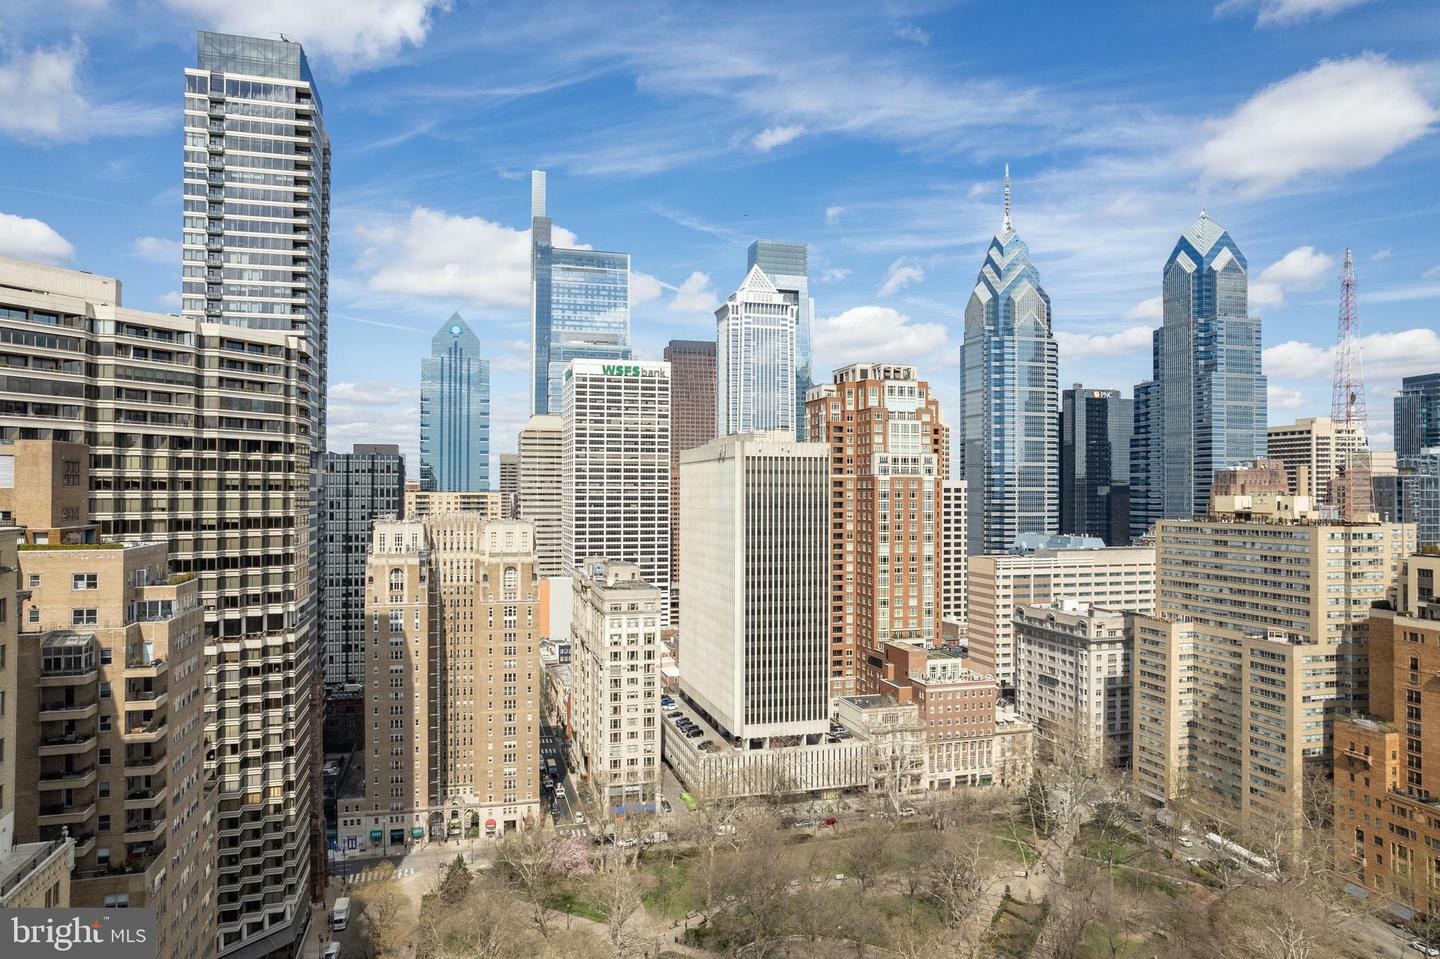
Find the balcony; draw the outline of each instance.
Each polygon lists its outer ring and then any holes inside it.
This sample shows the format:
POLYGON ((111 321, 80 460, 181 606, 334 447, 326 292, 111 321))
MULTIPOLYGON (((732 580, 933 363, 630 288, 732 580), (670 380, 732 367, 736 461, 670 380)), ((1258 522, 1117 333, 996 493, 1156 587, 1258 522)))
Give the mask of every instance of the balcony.
POLYGON ((168 668, 167 662, 163 659, 153 659, 148 663, 138 659, 128 661, 123 673, 126 679, 156 678, 164 674, 168 668))
POLYGON ((151 689, 128 689, 126 695, 125 710, 157 710, 163 708, 168 701, 168 691, 151 689))
POLYGON ((72 733, 56 736, 42 737, 39 743, 38 752, 40 757, 74 755, 94 749, 96 745, 96 736, 94 732, 72 733))
POLYGON ((82 788, 90 785, 96 780, 96 770, 94 765, 80 769, 66 769, 40 773, 38 781, 38 791, 47 791, 82 788))
POLYGON ((152 809, 167 798, 168 792, 168 786, 158 786, 160 787, 137 788, 127 792, 124 802, 124 810, 135 810, 152 809))
POLYGON ((1374 758, 1370 752, 1357 749, 1352 749, 1347 747, 1342 750, 1345 755, 1350 758, 1362 762, 1369 767, 1372 763, 1374 758))
POLYGON ((129 743, 151 743, 159 741, 166 734, 166 722, 162 719, 146 724, 132 726, 122 733, 123 741, 129 743))
POLYGON ((124 841, 128 843, 137 842, 152 842, 160 838, 164 833, 166 821, 163 817, 149 820, 138 820, 126 823, 124 841))
POLYGON ((90 820, 96 812, 96 804, 92 799, 87 805, 69 804, 56 804, 42 805, 38 807, 36 825, 40 827, 72 825, 90 820))
POLYGON ((135 776, 156 775, 165 769, 167 761, 165 754, 148 756, 140 755, 132 757, 127 755, 124 765, 126 776, 135 776))
POLYGON ((98 703, 94 702, 83 704, 60 702, 53 703, 41 703, 39 711, 41 722, 87 719, 96 715, 98 708, 98 703))
POLYGON ((93 666, 87 669, 82 669, 72 672, 48 672, 41 675, 39 679, 39 687, 48 688, 85 685, 95 682, 98 678, 98 667, 93 666))

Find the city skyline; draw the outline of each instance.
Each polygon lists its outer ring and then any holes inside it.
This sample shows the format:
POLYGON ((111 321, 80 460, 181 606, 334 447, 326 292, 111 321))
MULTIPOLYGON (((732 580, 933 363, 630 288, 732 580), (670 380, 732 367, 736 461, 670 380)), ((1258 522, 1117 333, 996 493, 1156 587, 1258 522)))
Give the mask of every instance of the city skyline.
MULTIPOLYGON (((521 88, 506 56, 486 61, 495 81, 457 89, 523 129, 481 144, 449 103, 425 82, 453 85, 471 44, 501 44, 536 32, 545 17, 516 16, 494 32, 457 27, 503 25, 477 10, 438 11, 406 33, 360 21, 347 42, 305 23, 265 23, 261 13, 233 14, 235 21, 169 23, 148 37, 121 35, 104 11, 49 22, 27 7, 15 13, 0 82, 17 94, 40 93, 35 114, 0 124, 15 169, 0 197, 0 246, 10 253, 127 278, 127 300, 142 308, 179 309, 171 178, 164 174, 176 135, 167 69, 188 61, 196 26, 316 36, 313 52, 332 142, 348 159, 333 211, 330 448, 344 450, 355 440, 397 442, 413 456, 418 432, 418 382, 401 374, 437 323, 456 309, 471 318, 496 368, 493 454, 510 448, 526 411, 526 170, 546 167, 566 198, 556 241, 631 252, 634 357, 654 360, 667 339, 702 336, 738 256, 754 238, 808 242, 815 311, 815 381, 849 360, 916 362, 947 412, 959 409, 953 391, 960 308, 993 222, 1001 162, 1008 157, 1025 192, 1025 235, 1056 304, 1061 380, 1124 390, 1145 377, 1159 271, 1176 232, 1205 206, 1235 234, 1252 262, 1252 310, 1264 318, 1272 419, 1322 414, 1339 250, 1356 247, 1377 447, 1389 446, 1388 400, 1403 375, 1430 372, 1440 346, 1430 321, 1440 251, 1414 214, 1432 205, 1435 103, 1420 77, 1421 38, 1409 35, 1405 3, 1288 20, 1208 10, 1145 12, 1116 27, 1132 40, 1164 35, 1166 59, 1224 44, 1231 66, 1199 102, 1167 80, 1130 95, 1143 118, 1123 125, 1098 101, 1108 78, 1084 71, 1078 89, 1057 92, 1060 74, 971 48, 965 74, 947 56, 998 13, 943 8, 905 18, 844 8, 841 20, 876 28, 860 49, 844 38, 806 41, 811 73, 831 77, 840 53, 877 68, 890 84, 910 81, 916 103, 969 102, 964 91, 995 83, 994 115, 979 118, 955 106, 920 116, 908 105, 828 97, 813 106, 770 95, 804 79, 781 67, 715 78, 713 92, 675 81, 673 56, 704 56, 718 38, 760 37, 807 15, 802 9, 672 26, 673 44, 631 44, 659 27, 601 29, 587 20, 564 28, 594 32, 565 59, 547 54, 550 81, 521 88), (715 124, 735 133, 729 143, 708 144, 676 122, 676 111, 713 100, 715 124), (1264 119, 1278 110, 1313 118, 1315 142, 1277 144, 1264 119), (1383 116, 1346 113, 1326 91, 1387 89, 1383 116), (93 183, 57 145, 76 140, 83 129, 106 157, 93 183), (603 90, 619 113, 585 120, 566 139, 535 122, 566 129, 603 90), (967 133, 1004 131, 980 153, 955 152, 967 133), (112 121, 84 122, 99 104, 133 120, 119 136, 112 121), (59 64, 55 88, 34 90, 39 62, 59 64), (1250 157, 1229 149, 1239 135, 1261 131, 1250 157), (1091 140, 1069 131, 1058 112, 1094 132, 1091 140), (600 66, 598 57, 619 47, 619 65, 600 66), (103 212, 123 195, 125 216, 103 212), (651 140, 648 159, 627 145, 651 140)), ((1163 77, 1159 54, 1134 41, 1122 56, 1132 75, 1163 77)), ((1037 49, 1068 45, 1070 23, 1037 24, 1037 49)))

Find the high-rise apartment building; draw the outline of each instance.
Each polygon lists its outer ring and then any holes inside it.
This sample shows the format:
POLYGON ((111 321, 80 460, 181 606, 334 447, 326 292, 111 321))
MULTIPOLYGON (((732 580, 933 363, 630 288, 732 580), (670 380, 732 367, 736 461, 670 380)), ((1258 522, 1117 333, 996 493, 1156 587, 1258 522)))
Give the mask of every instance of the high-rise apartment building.
MULTIPOLYGON (((1129 526, 1130 542, 1137 542, 1147 536, 1153 524, 1160 516, 1160 495, 1161 471, 1158 445, 1160 418, 1158 386, 1152 379, 1134 385, 1133 424, 1130 449, 1130 509, 1129 526)), ((1157 345, 1160 339, 1157 334, 1153 339, 1157 345)))
POLYGON ((1060 403, 1058 380, 1058 352, 1052 329, 1051 305, 1026 246, 1011 224, 1009 173, 1006 167, 1003 229, 992 239, 965 312, 965 334, 961 357, 958 466, 957 477, 967 480, 969 497, 968 554, 1004 551, 1019 534, 1028 532, 1052 534, 1058 531, 1060 403))
POLYGON ((716 343, 709 341, 671 340, 664 349, 662 358, 671 366, 671 520, 670 529, 671 551, 671 622, 678 622, 680 584, 679 499, 679 471, 680 453, 704 444, 716 437, 716 404, 717 394, 716 343))
POLYGON ((808 292, 808 246, 803 244, 756 240, 747 249, 747 271, 759 267, 785 300, 796 307, 794 352, 795 366, 795 407, 794 420, 797 437, 803 440, 806 427, 806 405, 808 389, 814 384, 813 343, 814 303, 808 292))
POLYGON ((604 363, 594 360, 575 360, 565 374, 562 451, 562 551, 566 575, 591 556, 636 565, 645 584, 661 591, 668 619, 670 580, 670 366, 665 362, 604 363))
POLYGON ((217 904, 215 782, 205 769, 205 652, 199 583, 193 575, 171 575, 166 542, 97 542, 86 504, 88 448, 78 444, 23 439, 0 453, 0 470, 11 482, 0 490, 0 504, 24 529, 16 532, 26 544, 16 557, 22 591, 16 594, 18 696, 7 705, 21 717, 11 744, 16 760, 15 837, 25 842, 54 843, 68 836, 73 842, 74 865, 69 877, 69 906, 104 908, 141 907, 156 909, 155 950, 164 959, 214 954, 217 904), (57 520, 70 528, 55 538, 57 520))
POLYGON ((552 222, 547 213, 546 173, 532 170, 531 199, 532 414, 560 414, 566 366, 573 360, 586 359, 613 361, 630 360, 629 254, 567 248, 554 246, 552 222))
POLYGON ((0 259, 0 338, 13 374, 1 386, 0 439, 56 439, 90 446, 89 502, 99 538, 168 542, 170 571, 196 576, 202 601, 206 650, 206 739, 219 789, 218 937, 222 954, 253 945, 258 955, 291 948, 307 927, 311 868, 324 868, 311 859, 312 832, 320 825, 313 749, 318 747, 316 616, 317 569, 312 480, 317 357, 309 334, 291 329, 265 329, 125 309, 117 279, 0 259), (263 845, 238 839, 263 821, 268 839, 263 845), (94 365, 84 358, 103 355, 115 360, 94 365))
POLYGON ((1349 454, 1366 448, 1366 440, 1355 427, 1336 423, 1328 417, 1302 418, 1291 424, 1270 424, 1267 429, 1267 458, 1282 462, 1287 475, 1290 494, 1308 496, 1313 504, 1327 504, 1330 482, 1337 468, 1346 464, 1349 454))
POLYGON ((561 416, 537 415, 530 418, 520 432, 518 440, 519 472, 518 516, 533 525, 536 545, 537 566, 540 576, 547 578, 565 575, 562 528, 564 421, 561 416))
POLYGON ((1417 455, 1427 449, 1440 446, 1440 372, 1403 377, 1400 391, 1394 399, 1394 451, 1400 457, 1417 455))
POLYGON ((1014 618, 1017 607, 1067 600, 1118 610, 1152 612, 1155 600, 1155 550, 1141 547, 1113 547, 1109 548, 1041 549, 1031 553, 970 556, 968 571, 968 646, 977 668, 993 672, 1003 686, 1015 684, 1014 618))
POLYGON ((661 644, 660 631, 667 610, 663 592, 645 582, 639 565, 586 557, 574 566, 571 669, 573 678, 571 713, 572 741, 577 747, 585 774, 613 809, 653 809, 659 793, 661 748, 657 687, 661 644))
POLYGON ((1164 520, 1156 526, 1157 596, 1155 616, 1134 616, 1134 776, 1139 789, 1160 804, 1183 800, 1235 825, 1280 836, 1300 826, 1311 773, 1323 776, 1330 757, 1335 718, 1366 707, 1366 629, 1372 603, 1383 600, 1402 558, 1414 550, 1414 526, 1379 522, 1350 524, 1323 521, 1305 497, 1264 495, 1213 498, 1210 517, 1193 520, 1164 520))
POLYGON ((518 519, 519 483, 519 452, 514 453, 503 453, 499 455, 499 488, 502 495, 504 519, 518 519))
POLYGON ((420 488, 429 491, 481 491, 490 489, 489 419, 490 415, 490 363, 480 355, 480 340, 457 312, 432 337, 430 354, 421 359, 420 422, 420 488))
POLYGON ((680 540, 688 549, 683 581, 689 584, 679 625, 684 645, 680 690, 690 703, 702 710, 716 731, 736 746, 764 748, 771 738, 827 734, 830 720, 830 474, 829 451, 822 443, 799 443, 788 430, 723 437, 681 455, 680 540))
POLYGON ((355 444, 351 453, 326 452, 323 460, 321 532, 322 622, 326 685, 361 683, 364 669, 364 581, 366 560, 370 549, 371 527, 376 518, 401 516, 405 481, 405 460, 397 445, 355 444))
POLYGON ((716 310, 717 436, 795 429, 795 336, 797 308, 780 293, 757 265, 752 267, 739 288, 716 310))
POLYGON ((1206 514, 1212 479, 1218 470, 1262 457, 1265 453, 1267 413, 1266 381, 1261 369, 1261 320, 1248 314, 1248 264, 1231 235, 1203 212, 1180 236, 1163 270, 1163 326, 1155 332, 1153 381, 1157 396, 1149 432, 1151 466, 1159 465, 1158 489, 1152 489, 1149 503, 1153 514, 1137 520, 1145 524, 1161 518, 1189 518, 1206 514))
POLYGON ((941 580, 940 569, 941 484, 948 476, 948 432, 930 387, 908 365, 855 363, 834 372, 835 383, 815 387, 809 394, 807 436, 830 448, 831 506, 831 579, 830 672, 832 697, 875 691, 883 669, 883 647, 888 641, 928 647, 940 639, 941 580))
POLYGON ((410 480, 405 482, 402 497, 402 516, 408 519, 425 519, 437 515, 453 513, 477 514, 485 518, 504 519, 505 505, 503 494, 497 491, 435 491, 423 489, 418 481, 410 480))
POLYGON ((539 730, 540 724, 539 581, 535 571, 533 534, 529 523, 450 512, 429 518, 377 521, 367 572, 367 711, 373 727, 366 735, 364 796, 340 798, 340 834, 372 849, 404 848, 412 839, 457 837, 468 831, 493 836, 532 826, 539 818, 539 730))
POLYGON ((1335 845, 1342 869, 1348 867, 1352 879, 1397 905, 1431 917, 1440 915, 1440 814, 1435 786, 1436 767, 1440 765, 1440 737, 1434 730, 1440 711, 1440 597, 1435 588, 1440 579, 1440 555, 1413 556, 1403 561, 1392 608, 1372 608, 1369 621, 1369 716, 1340 718, 1335 725, 1333 749, 1335 845))
POLYGON ((1111 766, 1127 769, 1131 766, 1131 654, 1125 614, 1064 598, 1054 603, 1021 606, 1015 611, 1016 706, 1021 716, 1035 725, 1037 735, 1047 746, 1052 756, 1076 756, 1092 767, 1111 766))
POLYGON ((1098 536, 1109 546, 1122 546, 1129 543, 1131 442, 1134 424, 1134 400, 1122 397, 1118 390, 1089 389, 1078 384, 1062 393, 1059 484, 1060 504, 1059 533, 1098 536))
POLYGON ((966 527, 968 516, 968 491, 965 480, 946 480, 941 484, 941 550, 940 554, 941 618, 946 627, 954 631, 953 639, 957 642, 966 636, 968 603, 967 578, 968 565, 966 527))

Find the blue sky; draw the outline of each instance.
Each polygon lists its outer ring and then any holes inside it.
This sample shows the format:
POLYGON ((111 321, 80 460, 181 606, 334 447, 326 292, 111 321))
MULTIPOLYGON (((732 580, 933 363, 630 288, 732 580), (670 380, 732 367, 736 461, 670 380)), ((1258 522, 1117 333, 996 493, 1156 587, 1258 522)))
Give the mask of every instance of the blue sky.
POLYGON ((953 414, 962 313, 989 239, 999 225, 1001 164, 1012 164, 1016 224, 1052 297, 1064 382, 1125 389, 1149 374, 1149 329, 1158 323, 1159 272, 1177 236, 1203 207, 1234 236, 1251 263, 1252 310, 1264 317, 1272 422, 1327 413, 1340 255, 1355 248, 1375 445, 1390 445, 1390 399, 1401 375, 1440 369, 1440 18, 1432 0, 1223 0, 1218 5, 1151 2, 572 3, 405 0, 5 0, 0 22, 0 252, 122 277, 128 306, 170 311, 178 307, 182 78, 200 28, 299 38, 312 56, 334 150, 331 274, 331 447, 381 440, 416 447, 419 361, 432 331, 457 309, 490 347, 494 451, 510 450, 526 411, 528 170, 548 169, 551 216, 580 243, 632 253, 636 353, 657 358, 666 339, 713 337, 713 307, 743 279, 745 246, 755 237, 810 243, 819 369, 865 358, 914 361, 953 414))

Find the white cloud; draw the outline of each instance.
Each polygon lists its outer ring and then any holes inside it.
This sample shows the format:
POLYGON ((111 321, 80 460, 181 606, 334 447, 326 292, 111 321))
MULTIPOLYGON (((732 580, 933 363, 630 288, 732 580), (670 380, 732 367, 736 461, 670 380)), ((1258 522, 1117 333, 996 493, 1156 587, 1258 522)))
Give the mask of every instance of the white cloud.
POLYGON ((1127 320, 1142 320, 1155 321, 1163 319, 1163 297, 1155 296, 1141 301, 1126 311, 1123 318, 1127 320))
POLYGON ((916 43, 922 46, 928 46, 931 38, 929 33, 915 25, 906 23, 899 26, 895 29, 895 37, 916 43))
POLYGON ((676 289, 675 294, 668 306, 669 311, 681 313, 713 313, 719 302, 719 298, 711 286, 711 279, 708 274, 695 270, 676 289))
POLYGON ((0 132, 23 142, 40 143, 82 142, 94 136, 129 135, 149 132, 170 122, 173 117, 172 111, 125 102, 113 102, 100 105, 91 104, 80 92, 84 82, 78 73, 86 51, 78 41, 68 45, 17 53, 0 65, 0 104, 6 105, 0 112, 0 132))
MULTIPOLYGON (((1434 329, 1421 327, 1398 331, 1374 333, 1362 336, 1359 342, 1361 359, 1366 376, 1375 380, 1388 380, 1430 371, 1440 365, 1440 336, 1434 329)), ((1263 350, 1263 370, 1269 377, 1285 380, 1321 379, 1327 383, 1333 372, 1333 346, 1320 347, 1301 341, 1291 340, 1263 350)))
POLYGON ((840 205, 831 205, 826 208, 824 212, 825 223, 833 225, 839 221, 841 216, 845 210, 845 207, 840 205))
POLYGON ((1377 251, 1371 256, 1371 260, 1376 261, 1380 261, 1388 258, 1392 255, 1392 251, 1388 247, 1377 251))
POLYGON ((819 275, 819 279, 821 283, 839 282, 849 277, 853 271, 848 268, 828 268, 821 271, 819 275))
POLYGON ((891 264, 882 282, 877 295, 884 297, 892 295, 912 283, 917 283, 923 280, 925 275, 922 267, 912 264, 908 264, 903 260, 897 260, 891 264))
POLYGON ((630 278, 629 293, 631 308, 657 299, 662 295, 663 285, 659 279, 651 275, 631 270, 630 278))
POLYGON ((833 368, 853 362, 882 361, 910 362, 922 366, 934 366, 935 357, 947 344, 947 331, 941 323, 914 323, 908 315, 889 307, 866 305, 848 309, 835 316, 818 318, 814 326, 815 352, 833 368))
POLYGON ((531 360, 531 341, 515 339, 492 345, 490 359, 492 370, 522 373, 529 373, 531 360), (496 344, 501 349, 495 353, 496 344))
POLYGON ((1267 389, 1267 401, 1269 410, 1299 410, 1305 405, 1305 394, 1301 391, 1270 384, 1267 389))
POLYGON ((1251 305, 1255 307, 1278 306, 1283 304, 1285 292, 1295 290, 1311 290, 1320 287, 1337 263, 1332 256, 1315 250, 1312 246, 1306 245, 1292 250, 1279 260, 1264 268, 1250 285, 1249 298, 1251 305))
POLYGON ((1423 91, 1420 70, 1394 64, 1381 55, 1367 53, 1350 59, 1321 61, 1315 68, 1293 75, 1255 94, 1228 117, 1208 121, 1209 139, 1196 150, 1196 162, 1204 174, 1215 180, 1235 182, 1251 193, 1274 189, 1303 174, 1337 174, 1371 166, 1405 145, 1428 134, 1439 114, 1423 91))
POLYGON ((1440 264, 1426 269, 1421 274, 1422 278, 1428 279, 1440 276, 1440 264))
POLYGON ((1256 9, 1256 26, 1279 27, 1292 25, 1308 19, 1329 17, 1347 9, 1369 2, 1369 0, 1225 0, 1216 6, 1216 14, 1220 16, 1256 9))
POLYGON ((802 124, 787 125, 772 127, 763 130, 752 138, 752 146, 761 152, 769 152, 778 147, 793 141, 806 133, 806 127, 802 124))
POLYGON ((389 381, 363 382, 342 381, 330 383, 327 395, 327 443, 334 450, 348 450, 354 442, 379 443, 396 443, 409 458, 411 466, 417 468, 419 422, 418 391, 414 385, 403 387, 389 381))
POLYGON ((149 236, 143 236, 136 239, 132 246, 132 252, 137 256, 153 262, 165 264, 179 264, 181 260, 181 246, 178 241, 149 236))
MULTIPOLYGON (((362 227, 360 233, 365 245, 359 268, 369 273, 368 288, 377 291, 451 300, 460 299, 480 307, 519 307, 528 305, 530 295, 529 230, 518 230, 478 217, 465 217, 417 206, 406 220, 362 227)), ((555 245, 583 248, 569 231, 555 226, 553 234, 555 245)))
POLYGON ((308 55, 326 60, 345 72, 378 65, 394 58, 405 46, 422 46, 431 26, 432 14, 450 9, 449 0, 304 0, 253 0, 237 3, 227 0, 163 0, 170 8, 197 16, 212 30, 263 37, 282 31, 289 37, 302 42, 308 55))
POLYGON ((48 224, 40 220, 0 212, 0 255, 21 259, 53 263, 70 259, 74 254, 74 247, 48 224))
POLYGON ((1152 344, 1152 326, 1147 324, 1132 326, 1113 334, 1084 334, 1059 331, 1055 333, 1060 358, 1065 361, 1098 356, 1107 357, 1126 356, 1142 352, 1149 354, 1152 344))

